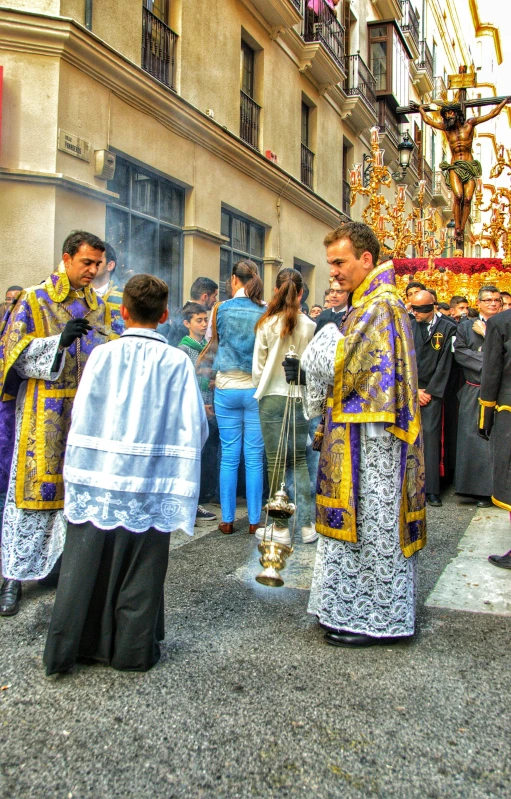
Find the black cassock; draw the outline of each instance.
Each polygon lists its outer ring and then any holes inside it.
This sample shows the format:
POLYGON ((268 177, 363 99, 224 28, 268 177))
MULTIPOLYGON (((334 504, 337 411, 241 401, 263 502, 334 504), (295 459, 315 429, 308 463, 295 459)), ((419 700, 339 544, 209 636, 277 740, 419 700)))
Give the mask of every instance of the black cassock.
POLYGON ((499 313, 487 321, 481 384, 479 423, 480 430, 492 430, 490 440, 493 446, 493 485, 492 500, 497 505, 511 511, 511 310, 499 313))
POLYGON ((98 661, 121 670, 145 671, 156 663, 160 656, 159 643, 164 637, 163 588, 168 562, 170 535, 151 528, 144 533, 134 533, 120 527, 110 531, 99 530, 90 521, 82 524, 68 524, 59 583, 43 658, 47 675, 68 670, 78 661, 98 661))
POLYGON ((455 489, 458 494, 477 496, 492 496, 492 454, 489 442, 480 437, 478 433, 480 388, 485 338, 473 331, 474 319, 464 319, 459 323, 454 346, 456 362, 462 367, 465 382, 458 395, 459 408, 455 480, 455 489))
POLYGON ((438 494, 440 490, 440 476, 439 472, 442 416, 442 400, 449 380, 453 358, 452 351, 452 338, 456 333, 456 325, 446 316, 437 317, 429 333, 427 333, 427 323, 417 323, 414 317, 412 325, 418 370, 418 386, 433 397, 428 404, 420 408, 424 442, 426 494, 438 494))

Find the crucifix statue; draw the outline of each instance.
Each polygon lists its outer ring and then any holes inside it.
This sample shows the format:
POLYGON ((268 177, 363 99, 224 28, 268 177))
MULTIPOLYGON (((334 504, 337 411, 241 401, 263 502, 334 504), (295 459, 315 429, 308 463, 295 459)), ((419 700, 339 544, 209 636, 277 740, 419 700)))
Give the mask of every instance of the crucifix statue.
POLYGON ((419 113, 423 121, 430 126, 445 133, 451 152, 451 163, 444 161, 438 165, 443 174, 446 184, 453 191, 453 213, 455 225, 456 248, 463 250, 464 229, 470 213, 472 200, 476 187, 476 181, 482 174, 481 163, 473 158, 472 149, 475 127, 499 115, 504 106, 511 101, 511 97, 505 97, 470 100, 466 98, 466 90, 477 86, 475 73, 471 72, 467 73, 466 67, 460 67, 460 74, 449 76, 449 88, 458 90, 457 102, 446 102, 435 99, 434 104, 440 108, 441 121, 437 121, 425 112, 436 109, 412 102, 409 107, 398 108, 396 113, 419 113), (493 109, 485 115, 466 118, 466 107, 494 105, 493 109))

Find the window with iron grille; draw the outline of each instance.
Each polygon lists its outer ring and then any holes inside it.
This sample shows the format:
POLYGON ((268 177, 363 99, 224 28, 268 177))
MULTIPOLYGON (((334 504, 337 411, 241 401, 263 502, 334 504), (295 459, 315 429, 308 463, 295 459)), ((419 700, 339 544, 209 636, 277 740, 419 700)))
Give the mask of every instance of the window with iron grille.
POLYGON ((169 16, 169 8, 167 0, 144 0, 142 11, 142 68, 154 77, 171 88, 175 89, 176 75, 176 53, 178 36, 171 29, 168 24, 169 16))
POLYGON ((119 199, 107 205, 106 222, 106 239, 115 248, 118 259, 115 280, 122 286, 135 273, 147 273, 155 275, 164 280, 169 287, 169 307, 178 307, 181 303, 183 234, 184 214, 184 189, 148 169, 140 167, 126 159, 117 157, 115 178, 107 183, 109 190, 119 194, 119 199))
POLYGON ((241 59, 240 64, 241 68, 240 85, 240 137, 254 148, 258 148, 259 144, 259 128, 260 106, 254 101, 255 52, 243 39, 241 42, 241 59))
POLYGON ((222 208, 221 217, 221 234, 229 238, 229 242, 221 246, 220 257, 220 275, 219 298, 223 300, 227 298, 225 283, 231 276, 233 266, 240 260, 249 258, 258 266, 260 278, 264 279, 264 264, 265 228, 240 215, 222 208))

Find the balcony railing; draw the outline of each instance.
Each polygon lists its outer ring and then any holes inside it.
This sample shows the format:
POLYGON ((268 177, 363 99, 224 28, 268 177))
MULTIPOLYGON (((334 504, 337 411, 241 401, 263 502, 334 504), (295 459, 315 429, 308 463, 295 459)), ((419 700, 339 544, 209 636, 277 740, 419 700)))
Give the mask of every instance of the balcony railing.
POLYGON ((292 4, 296 7, 297 10, 301 12, 301 0, 291 0, 292 4))
POLYGON ((301 182, 310 188, 313 188, 314 162, 314 154, 303 142, 301 145, 301 182))
POLYGON ((422 178, 427 182, 425 187, 426 189, 431 195, 433 187, 433 172, 431 167, 424 157, 422 159, 422 178))
POLYGON ((401 0, 402 15, 401 28, 404 33, 409 33, 418 48, 419 48, 419 18, 417 13, 412 5, 410 0, 401 0))
POLYGON ((396 148, 400 141, 400 136, 399 123, 384 100, 380 100, 378 103, 378 123, 381 135, 387 135, 396 148))
POLYGON ((428 96, 428 101, 437 100, 447 100, 447 88, 445 83, 443 77, 437 76, 433 78, 434 85, 432 92, 428 96))
POLYGON ((347 57, 347 76, 345 81, 346 93, 351 96, 356 95, 363 97, 372 110, 376 113, 376 80, 359 54, 355 55, 351 55, 347 57))
POLYGON ((417 68, 420 70, 425 70, 433 81, 433 57, 431 52, 425 40, 420 40, 420 53, 419 58, 417 62, 417 68))
POLYGON ((241 90, 240 93, 240 137, 253 147, 257 149, 259 144, 259 127, 260 107, 251 97, 241 90))
POLYGON ((173 89, 175 88, 175 63, 176 49, 178 36, 170 28, 151 12, 143 6, 142 35, 142 68, 166 85, 173 89))
POLYGON ((445 205, 449 205, 451 200, 451 192, 447 187, 443 175, 441 171, 435 171, 434 175, 433 186, 433 196, 437 197, 443 201, 445 205))
POLYGON ((350 212, 351 193, 351 189, 349 181, 343 180, 342 189, 342 208, 343 212, 349 216, 350 212))
POLYGON ((345 31, 332 10, 325 0, 303 0, 302 5, 303 22, 302 29, 302 36, 305 42, 320 42, 324 45, 341 69, 345 69, 345 31))

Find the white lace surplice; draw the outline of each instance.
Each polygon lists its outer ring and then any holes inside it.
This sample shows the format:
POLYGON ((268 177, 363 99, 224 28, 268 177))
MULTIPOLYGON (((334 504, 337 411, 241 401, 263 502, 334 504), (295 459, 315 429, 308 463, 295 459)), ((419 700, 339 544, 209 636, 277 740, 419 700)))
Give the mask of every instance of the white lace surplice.
MULTIPOLYGON (((376 637, 410 636, 414 633, 417 580, 417 555, 405 559, 401 550, 399 532, 399 516, 401 497, 401 441, 385 431, 383 423, 362 423, 361 428, 360 476, 357 521, 357 544, 320 536, 318 545, 308 611, 317 616, 321 624, 334 629, 366 634, 376 637)), ((321 405, 328 386, 333 384, 336 346, 341 336, 335 325, 327 325, 310 343, 302 358, 302 363, 307 376, 307 400, 310 413, 314 414, 321 405)))
POLYGON ((207 423, 202 399, 191 362, 184 353, 168 345, 163 337, 151 330, 129 329, 118 339, 94 350, 85 368, 75 400, 64 469, 66 519, 77 524, 91 521, 96 527, 106 530, 121 526, 133 532, 143 532, 152 527, 164 532, 181 529, 193 536, 199 489, 201 449, 207 437, 207 423))
MULTIPOLYGON (((9 484, 4 512, 2 532, 2 571, 4 577, 23 580, 44 578, 51 571, 63 549, 65 541, 66 523, 62 510, 39 511, 16 508, 15 497, 15 489, 17 469, 17 459, 23 411, 25 401, 27 384, 23 383, 18 392, 16 407, 16 437, 9 484)), ((63 368, 66 355, 63 354, 57 373, 51 371, 58 349, 60 335, 34 339, 17 359, 14 368, 23 379, 33 378, 54 381, 58 379, 63 368)))

